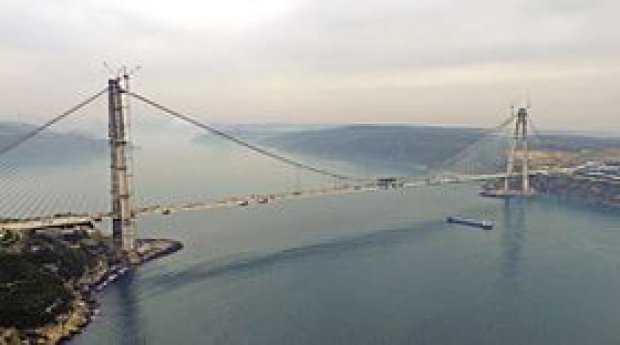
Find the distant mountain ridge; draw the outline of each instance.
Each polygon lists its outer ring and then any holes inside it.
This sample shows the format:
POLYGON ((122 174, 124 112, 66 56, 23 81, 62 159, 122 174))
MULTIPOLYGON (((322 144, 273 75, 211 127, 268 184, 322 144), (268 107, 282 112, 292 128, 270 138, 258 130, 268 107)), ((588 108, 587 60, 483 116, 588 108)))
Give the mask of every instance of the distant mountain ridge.
MULTIPOLYGON (((360 164, 375 164, 388 165, 396 169, 406 171, 430 169, 435 168, 467 146, 478 141, 489 129, 471 128, 395 125, 351 125, 332 127, 315 127, 305 130, 298 128, 294 130, 269 130, 268 126, 253 128, 249 126, 236 128, 235 134, 255 143, 292 154, 328 159, 348 161, 360 164)), ((581 135, 559 134, 542 134, 531 140, 531 148, 536 149, 543 149, 567 151, 590 150, 613 148, 620 148, 620 138, 589 137, 581 135)), ((497 165, 497 152, 491 153, 487 152, 487 165, 497 165)), ((505 148, 496 146, 495 150, 505 148)))
MULTIPOLYGON (((49 165, 75 163, 83 162, 94 158, 103 157, 108 151, 108 145, 107 140, 93 138, 81 133, 73 132, 68 133, 62 132, 56 132, 52 130, 45 130, 35 137, 13 149, 11 151, 0 157, 1 161, 19 165, 49 165)), ((12 144, 21 137, 35 130, 37 126, 30 124, 15 122, 0 122, 0 149, 12 144)))
POLYGON ((454 153, 456 148, 463 147, 475 141, 485 131, 478 129, 474 129, 408 126, 392 125, 387 126, 363 125, 349 126, 282 134, 263 140, 263 144, 281 150, 293 153, 314 156, 329 159, 345 160, 360 163, 379 163, 384 162, 410 169, 423 169, 448 158, 454 153))

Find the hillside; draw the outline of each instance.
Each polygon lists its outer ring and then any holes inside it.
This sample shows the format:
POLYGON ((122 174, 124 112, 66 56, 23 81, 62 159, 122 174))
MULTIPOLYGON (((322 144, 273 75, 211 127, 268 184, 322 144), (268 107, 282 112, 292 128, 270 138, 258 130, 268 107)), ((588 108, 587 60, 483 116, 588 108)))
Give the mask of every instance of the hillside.
MULTIPOLYGON (((2 161, 17 165, 48 165, 80 163, 96 157, 104 157, 108 151, 108 145, 107 140, 92 138, 80 133, 70 132, 57 132, 50 130, 46 130, 24 144, 19 146, 2 157, 2 161)), ((35 125, 21 123, 9 122, 0 122, 0 150, 24 135, 36 129, 35 125)))
MULTIPOLYGON (((413 168, 418 167, 435 168, 470 144, 481 138, 485 131, 484 129, 411 126, 378 126, 364 125, 362 126, 351 126, 282 133, 263 139, 261 144, 294 154, 299 154, 329 159, 345 160, 359 163, 370 162, 413 168)), ((596 151, 613 148, 620 148, 620 139, 610 138, 598 138, 575 135, 553 134, 545 134, 532 141, 530 147, 535 150, 565 151, 572 152, 588 150, 596 151)), ((505 149, 506 140, 490 139, 484 152, 479 153, 481 161, 488 165, 495 164, 497 153, 505 149)))
POLYGON ((364 125, 332 128, 280 134, 263 140, 262 144, 288 152, 312 156, 328 159, 344 160, 359 163, 387 163, 402 167, 417 168, 427 167, 443 161, 454 154, 458 149, 475 141, 484 131, 477 129, 396 126, 376 126, 364 125))

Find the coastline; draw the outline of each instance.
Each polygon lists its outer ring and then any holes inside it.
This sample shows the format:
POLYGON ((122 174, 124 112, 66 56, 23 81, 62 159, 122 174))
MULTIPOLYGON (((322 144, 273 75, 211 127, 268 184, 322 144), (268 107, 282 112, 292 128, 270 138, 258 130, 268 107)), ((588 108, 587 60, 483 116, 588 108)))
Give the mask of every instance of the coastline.
MULTIPOLYGON (((530 179, 531 188, 534 189, 532 195, 545 195, 559 198, 565 200, 582 203, 583 204, 600 206, 612 209, 620 209, 620 181, 616 180, 605 180, 563 173, 556 173, 554 174, 541 174, 533 175, 530 179)), ((497 179, 494 183, 491 189, 484 188, 480 193, 481 196, 488 197, 511 197, 510 193, 504 194, 502 191, 502 179, 497 179)))
POLYGON ((605 180, 565 174, 554 174, 552 175, 538 175, 534 177, 532 183, 537 192, 555 196, 569 200, 575 200, 594 205, 599 205, 616 209, 620 208, 620 181, 605 180))
POLYGON ((129 271, 149 262, 175 253, 183 248, 183 244, 179 241, 167 239, 142 239, 137 241, 138 245, 135 256, 127 257, 121 261, 116 261, 105 255, 99 258, 99 266, 94 270, 87 273, 76 282, 72 284, 68 281, 67 285, 72 290, 73 298, 69 311, 57 317, 57 322, 34 329, 15 331, 20 340, 25 340, 33 344, 59 344, 69 340, 80 332, 91 323, 92 319, 99 314, 99 304, 97 298, 99 294, 129 271))

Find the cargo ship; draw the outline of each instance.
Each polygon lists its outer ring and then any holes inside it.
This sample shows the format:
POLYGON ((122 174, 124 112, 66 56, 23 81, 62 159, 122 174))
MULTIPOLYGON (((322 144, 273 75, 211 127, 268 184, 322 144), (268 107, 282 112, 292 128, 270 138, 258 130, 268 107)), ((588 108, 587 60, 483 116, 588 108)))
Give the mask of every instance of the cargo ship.
POLYGON ((448 223, 459 224, 475 227, 477 227, 481 228, 485 230, 492 230, 494 226, 492 222, 485 220, 476 220, 458 217, 456 217, 450 216, 446 219, 448 223))

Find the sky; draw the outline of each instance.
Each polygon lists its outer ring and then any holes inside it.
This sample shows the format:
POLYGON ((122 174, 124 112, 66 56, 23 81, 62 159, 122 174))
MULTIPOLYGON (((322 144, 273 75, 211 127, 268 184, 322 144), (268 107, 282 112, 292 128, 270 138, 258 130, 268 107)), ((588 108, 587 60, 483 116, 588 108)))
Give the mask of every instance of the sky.
POLYGON ((133 90, 170 107, 213 123, 399 123, 493 127, 505 117, 511 104, 521 104, 529 95, 532 105, 532 116, 539 128, 620 131, 619 101, 620 79, 620 0, 297 0, 19 0, 0 0, 0 118, 39 122, 56 114, 104 87, 110 72, 103 66, 141 66, 132 81, 133 90))

